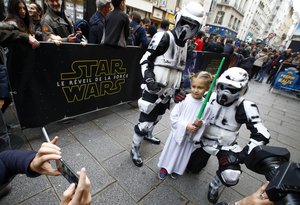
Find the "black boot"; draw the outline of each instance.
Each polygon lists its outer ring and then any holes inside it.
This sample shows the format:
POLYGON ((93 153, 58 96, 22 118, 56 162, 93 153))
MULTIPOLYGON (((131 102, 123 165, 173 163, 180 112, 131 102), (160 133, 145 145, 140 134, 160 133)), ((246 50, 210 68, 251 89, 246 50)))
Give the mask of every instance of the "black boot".
POLYGON ((133 137, 131 153, 131 157, 133 162, 136 166, 141 167, 143 166, 143 163, 140 152, 140 148, 141 142, 143 138, 137 134, 135 133, 133 137))
POLYGON ((209 185, 208 191, 207 195, 208 201, 214 204, 217 203, 219 195, 218 197, 218 189, 216 190, 213 189, 210 183, 209 185))
POLYGON ((146 140, 154 144, 160 145, 158 144, 160 144, 160 140, 152 135, 152 132, 148 132, 148 133, 145 137, 144 135, 144 140, 146 140))

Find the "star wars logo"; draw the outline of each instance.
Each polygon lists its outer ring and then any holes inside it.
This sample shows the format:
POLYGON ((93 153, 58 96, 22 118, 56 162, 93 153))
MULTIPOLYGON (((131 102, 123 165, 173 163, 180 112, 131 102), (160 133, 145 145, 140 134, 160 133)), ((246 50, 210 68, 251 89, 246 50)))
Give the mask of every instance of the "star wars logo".
POLYGON ((71 72, 61 73, 60 80, 56 84, 56 86, 61 88, 68 103, 78 102, 95 98, 101 97, 107 95, 113 95, 122 91, 122 87, 125 83, 125 79, 129 77, 126 69, 123 65, 123 61, 119 59, 113 59, 111 60, 84 60, 74 61, 71 65, 71 72))

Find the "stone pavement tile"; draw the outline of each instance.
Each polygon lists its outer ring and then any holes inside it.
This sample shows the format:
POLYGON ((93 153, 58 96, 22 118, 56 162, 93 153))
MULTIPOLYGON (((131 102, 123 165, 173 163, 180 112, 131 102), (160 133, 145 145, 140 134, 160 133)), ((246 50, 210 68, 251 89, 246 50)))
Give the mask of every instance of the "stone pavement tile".
POLYGON ((291 129, 287 127, 279 126, 277 124, 270 122, 266 122, 264 123, 265 125, 268 129, 269 130, 271 130, 279 133, 279 135, 285 135, 295 139, 298 139, 299 138, 299 134, 298 131, 291 130, 291 129))
POLYGON ((234 190, 235 189, 229 188, 224 188, 222 192, 218 201, 219 202, 228 202, 226 203, 232 202, 236 202, 245 197, 234 190))
POLYGON ((237 192, 244 196, 246 196, 253 193, 262 185, 262 181, 259 180, 249 175, 245 172, 243 172, 240 177, 239 179, 239 183, 231 188, 233 189, 237 192))
POLYGON ((108 187, 102 191, 98 194, 94 196, 93 196, 91 205, 92 204, 99 205, 109 205, 107 204, 116 205, 136 205, 136 204, 132 198, 130 196, 118 183, 113 183, 115 184, 112 184, 108 187))
MULTIPOLYGON (((91 193, 94 194, 100 191, 116 180, 110 176, 107 172, 88 152, 81 144, 77 143, 73 143, 65 147, 61 150, 63 158, 74 171, 79 171, 82 167, 86 167, 88 177, 92 183, 91 193)), ((64 190, 68 189, 69 183, 67 180, 61 176, 54 177, 48 177, 53 185, 55 190, 58 194, 62 194, 64 190)))
POLYGON ((138 123, 139 115, 140 117, 140 113, 141 112, 137 111, 135 112, 134 112, 129 115, 124 116, 124 118, 128 121, 133 124, 133 126, 138 123))
POLYGON ((300 139, 291 138, 291 137, 284 135, 279 135, 278 139, 277 140, 282 143, 291 147, 296 148, 294 149, 299 149, 300 145, 300 139))
MULTIPOLYGON (((106 133, 114 140, 122 146, 129 151, 131 148, 132 139, 134 130, 133 129, 133 125, 127 121, 122 121, 121 119, 122 123, 123 124, 120 124, 116 127, 105 130, 106 133)), ((101 127, 100 125, 101 129, 103 129, 102 125, 101 127)))
POLYGON ((209 183, 211 179, 211 175, 208 175, 204 170, 197 175, 193 174, 185 174, 181 176, 180 176, 175 180, 171 179, 167 179, 167 183, 171 185, 173 187, 185 197, 195 204, 208 205, 210 204, 207 199, 207 192, 209 183))
POLYGON ((105 108, 95 111, 93 111, 87 114, 83 114, 83 115, 76 117, 76 120, 80 122, 85 122, 92 121, 99 118, 103 117, 107 115, 109 115, 113 113, 109 108, 105 108))
POLYGON ((51 185, 49 181, 46 176, 42 176, 35 178, 30 178, 23 174, 16 176, 11 183, 12 187, 12 191, 6 196, 5 197, 0 199, 0 204, 3 205, 10 205, 19 203, 29 198, 34 196, 42 191, 47 189, 51 187, 51 185))
POLYGON ((157 137, 161 140, 161 143, 165 144, 170 133, 170 129, 166 129, 162 131, 159 133, 154 135, 157 137))
MULTIPOLYGON (((289 122, 283 121, 282 124, 283 127, 286 127, 294 131, 298 131, 300 127, 300 121, 297 122, 298 125, 293 124, 289 122)), ((296 124, 296 121, 295 122, 296 124)))
POLYGON ((147 196, 140 201, 139 204, 144 205, 160 205, 164 204, 169 205, 185 205, 188 201, 188 200, 171 186, 170 185, 166 183, 163 183, 161 184, 150 192, 147 196))
POLYGON ((133 114, 137 112, 138 110, 138 108, 136 107, 134 107, 127 103, 124 103, 124 104, 112 107, 109 109, 112 111, 123 117, 125 117, 133 114))
POLYGON ((30 198, 22 203, 20 204, 23 205, 58 205, 60 201, 59 200, 54 191, 52 188, 50 188, 38 194, 33 197, 30 198))
POLYGON ((109 114, 94 120, 92 121, 95 123, 102 129, 105 131, 120 127, 122 125, 127 121, 125 119, 120 117, 118 114, 114 113, 111 113, 109 114))
POLYGON ((299 127, 300 125, 300 120, 296 120, 291 117, 291 115, 286 115, 281 118, 281 119, 283 122, 284 123, 293 125, 297 127, 299 127))
POLYGON ((124 149, 124 148, 120 146, 117 142, 110 137, 103 131, 99 128, 92 128, 84 130, 74 133, 74 135, 85 148, 86 149, 100 162, 101 162, 125 150, 124 149))
POLYGON ((263 123, 267 122, 271 122, 278 125, 279 126, 283 125, 282 124, 282 122, 281 118, 278 118, 272 117, 268 115, 261 114, 260 117, 263 123))
MULTIPOLYGON (((60 148, 63 148, 68 145, 74 143, 78 142, 77 141, 71 133, 67 130, 63 128, 62 130, 55 132, 48 132, 47 127, 46 129, 49 136, 50 140, 57 136, 59 137, 57 144, 60 148)), ((43 142, 46 142, 46 140, 43 134, 41 132, 41 135, 37 138, 28 140, 33 149, 37 151, 40 147, 43 142)), ((28 135, 30 134, 26 134, 26 137, 30 136, 28 135)))
POLYGON ((90 128, 94 128, 98 126, 92 121, 87 121, 83 122, 79 121, 76 117, 75 119, 70 121, 70 123, 66 124, 64 124, 65 128, 71 132, 72 133, 73 133, 83 130, 90 128))
POLYGON ((111 158, 103 163, 102 163, 104 167, 108 170, 108 172, 112 175, 118 180, 118 184, 126 190, 133 199, 137 202, 141 200, 151 190, 161 181, 156 177, 156 173, 152 171, 146 166, 140 167, 136 167, 131 160, 129 152, 125 151, 118 155, 111 158))

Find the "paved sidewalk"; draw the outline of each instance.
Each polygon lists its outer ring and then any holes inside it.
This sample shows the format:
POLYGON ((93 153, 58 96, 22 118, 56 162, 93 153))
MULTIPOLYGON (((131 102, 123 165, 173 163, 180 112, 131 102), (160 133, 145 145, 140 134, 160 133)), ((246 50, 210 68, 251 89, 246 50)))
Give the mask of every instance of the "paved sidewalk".
MULTIPOLYGON (((162 141, 162 145, 154 145, 144 141, 141 150, 145 165, 141 168, 135 167, 130 158, 131 141, 133 133, 133 126, 137 121, 139 112, 137 108, 126 104, 78 117, 65 123, 57 122, 46 126, 49 136, 60 136, 58 145, 62 148, 63 157, 76 171, 85 166, 92 183, 92 204, 153 204, 164 205, 195 204, 204 205, 209 204, 206 198, 208 184, 217 167, 216 158, 212 157, 207 167, 198 175, 186 174, 173 181, 170 177, 163 181, 159 180, 157 176, 158 170, 157 164, 160 153, 168 136, 170 124, 168 112, 156 127, 154 132, 162 141)), ((288 148, 291 153, 292 161, 300 162, 300 140, 298 132, 300 125, 300 101, 294 97, 288 97, 284 94, 271 93, 267 84, 263 83, 251 82, 246 98, 257 103, 264 123, 269 130, 272 137, 270 145, 288 148)), ((42 176, 33 179, 19 174, 12 182, 13 190, 8 196, 0 200, 1 205, 23 204, 30 205, 44 205, 59 204, 59 198, 69 185, 63 177, 50 177, 42 176)), ((243 167, 243 173, 237 186, 226 188, 221 191, 220 201, 234 201, 254 192, 266 180, 263 176, 255 174, 243 167)), ((32 149, 37 150, 44 139, 41 129, 27 129, 22 131, 14 129, 15 133, 22 137, 14 137, 13 142, 15 148, 32 149)), ((239 140, 242 145, 248 143, 249 133, 244 125, 240 131, 241 138, 239 140)), ((15 115, 11 107, 10 112, 6 114, 8 121, 16 124, 15 115)))

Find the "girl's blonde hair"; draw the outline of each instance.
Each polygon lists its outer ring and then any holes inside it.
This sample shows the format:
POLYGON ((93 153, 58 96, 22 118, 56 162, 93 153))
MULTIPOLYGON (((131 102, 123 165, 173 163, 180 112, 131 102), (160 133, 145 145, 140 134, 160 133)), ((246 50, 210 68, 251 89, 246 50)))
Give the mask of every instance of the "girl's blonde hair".
POLYGON ((206 81, 207 84, 210 85, 213 79, 213 76, 211 75, 212 74, 206 71, 201 71, 197 73, 191 73, 190 75, 190 79, 191 81, 195 78, 201 79, 206 81))

